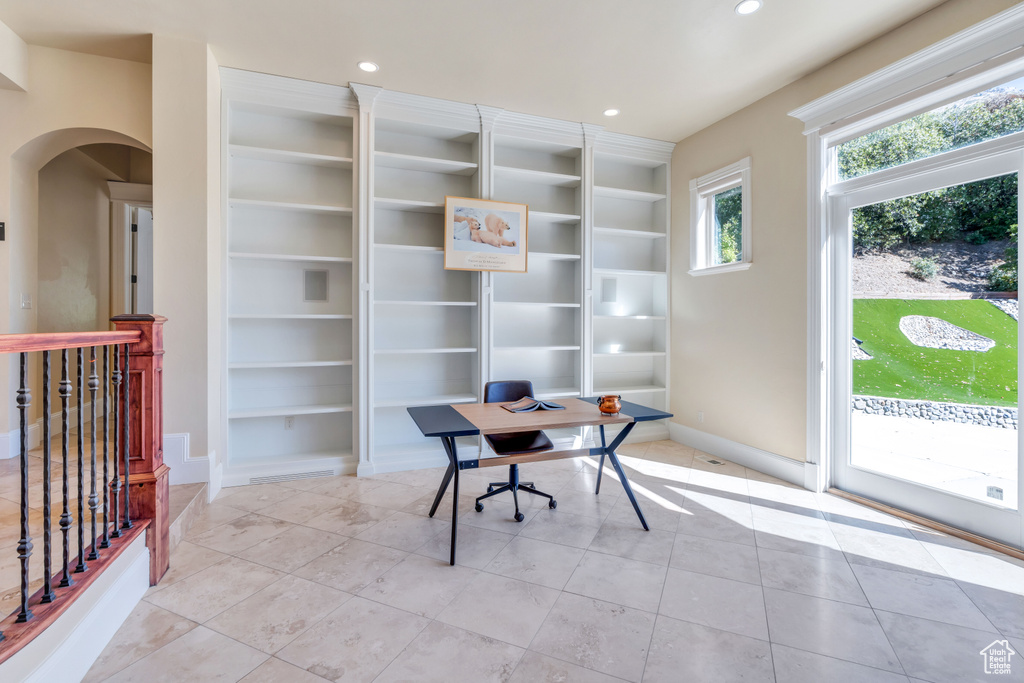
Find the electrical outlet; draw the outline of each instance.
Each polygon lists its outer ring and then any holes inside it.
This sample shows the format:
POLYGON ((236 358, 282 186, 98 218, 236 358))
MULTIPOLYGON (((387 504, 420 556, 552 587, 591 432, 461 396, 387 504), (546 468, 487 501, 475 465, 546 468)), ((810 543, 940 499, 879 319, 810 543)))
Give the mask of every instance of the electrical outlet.
POLYGON ((21 309, 32 309, 32 298, 31 294, 25 293, 21 293, 21 309))
POLYGON ((703 423, 704 421, 704 415, 703 411, 698 411, 697 414, 697 419, 698 423, 703 423))
POLYGON ((285 416, 285 429, 290 430, 294 429, 294 420, 295 420, 294 416, 285 416))

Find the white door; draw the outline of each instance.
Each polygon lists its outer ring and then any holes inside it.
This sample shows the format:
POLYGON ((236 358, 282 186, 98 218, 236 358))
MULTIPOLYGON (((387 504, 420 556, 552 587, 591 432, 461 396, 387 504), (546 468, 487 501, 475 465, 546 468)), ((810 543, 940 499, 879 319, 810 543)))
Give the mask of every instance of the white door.
POLYGON ((131 312, 138 314, 153 314, 153 215, 152 208, 146 207, 137 207, 134 211, 132 238, 132 301, 131 312))
MULTIPOLYGON (((1008 404, 1019 408, 1020 333, 1015 321, 988 300, 936 300, 896 291, 873 299, 854 294, 852 279, 854 219, 858 211, 869 211, 883 202, 921 195, 997 177, 1018 178, 1024 164, 1024 151, 994 144, 988 154, 976 150, 947 154, 944 163, 935 159, 832 185, 828 194, 830 263, 832 268, 830 306, 829 414, 831 418, 832 486, 1020 548, 1024 546, 1024 527, 1019 500, 1024 484, 1020 431, 984 423, 1008 404)), ((1020 193, 1018 189, 1016 211, 1020 217, 1020 193)))

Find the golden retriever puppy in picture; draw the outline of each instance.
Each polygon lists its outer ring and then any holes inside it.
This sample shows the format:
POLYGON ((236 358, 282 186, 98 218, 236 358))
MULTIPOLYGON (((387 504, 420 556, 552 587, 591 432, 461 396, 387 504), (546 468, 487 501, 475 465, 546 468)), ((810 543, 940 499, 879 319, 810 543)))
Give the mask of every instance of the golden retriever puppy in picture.
POLYGON ((491 245, 499 248, 503 246, 512 247, 516 246, 516 241, 511 241, 504 238, 504 233, 510 228, 507 222, 494 214, 488 214, 484 220, 484 229, 473 229, 471 224, 471 235, 473 241, 479 242, 491 245))

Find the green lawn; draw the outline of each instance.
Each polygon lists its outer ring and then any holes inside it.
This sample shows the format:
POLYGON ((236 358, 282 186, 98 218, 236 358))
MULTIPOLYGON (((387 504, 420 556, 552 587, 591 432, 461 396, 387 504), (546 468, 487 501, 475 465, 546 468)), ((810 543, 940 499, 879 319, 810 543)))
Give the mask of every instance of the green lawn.
POLYGON ((1017 406, 1017 322, 985 300, 931 301, 927 300, 855 299, 853 309, 853 335, 863 341, 862 349, 874 357, 870 360, 854 360, 853 365, 854 394, 998 406, 1017 406), (933 316, 994 340, 996 346, 985 353, 918 347, 911 343, 899 329, 899 320, 906 315, 933 316))

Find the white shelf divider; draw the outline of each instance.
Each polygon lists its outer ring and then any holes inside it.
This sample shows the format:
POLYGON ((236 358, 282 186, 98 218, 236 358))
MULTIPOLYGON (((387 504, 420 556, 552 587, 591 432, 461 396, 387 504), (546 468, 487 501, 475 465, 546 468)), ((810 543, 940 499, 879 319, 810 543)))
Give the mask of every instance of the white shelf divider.
POLYGON ((613 394, 620 394, 624 395, 628 394, 647 393, 662 393, 667 391, 666 386, 654 385, 647 385, 643 386, 634 386, 595 388, 594 393, 598 395, 613 394))
POLYGON ((631 237, 641 239, 652 239, 665 238, 666 234, 663 232, 644 230, 636 230, 621 228, 600 227, 596 226, 592 229, 596 236, 608 236, 631 237))
POLYGON ((247 319, 250 320, 346 320, 354 318, 351 314, 270 314, 255 313, 251 314, 230 314, 228 319, 243 320, 247 319))
POLYGON ((346 215, 352 215, 352 208, 348 206, 312 204, 245 198, 231 197, 228 203, 233 207, 246 207, 284 211, 292 211, 346 215))
POLYGON ((243 260, 291 261, 300 262, 353 263, 352 257, 327 256, 321 255, 299 255, 272 253, 238 252, 231 252, 227 255, 232 259, 243 260))
POLYGON ((437 300, 427 301, 405 300, 375 300, 375 305, 394 306, 433 306, 456 307, 474 307, 479 304, 475 301, 447 301, 437 300))
POLYGON ((354 161, 349 157, 344 157, 311 153, 266 147, 260 147, 236 144, 232 144, 228 146, 229 154, 234 157, 262 161, 290 163, 296 163, 333 168, 351 169, 354 161))
POLYGON ((334 404, 328 405, 287 406, 231 411, 228 419, 246 419, 283 416, 291 416, 325 414, 348 412, 352 412, 352 405, 334 404))
POLYGON ((353 360, 326 360, 324 361, 285 361, 277 362, 273 361, 259 362, 249 362, 229 363, 228 368, 232 370, 252 370, 275 369, 285 369, 352 366, 353 360))
POLYGON ((410 199, 405 199, 390 197, 375 197, 374 204, 376 208, 381 209, 427 213, 443 213, 444 209, 444 203, 410 199))
POLYGON ((494 172, 497 177, 528 181, 550 186, 575 188, 581 185, 581 176, 505 166, 494 166, 494 172))
POLYGON ((613 187, 599 186, 594 185, 594 195, 598 197, 605 197, 617 199, 623 199, 644 202, 654 202, 666 199, 666 194, 657 193, 613 187))
POLYGON ((577 303, 542 302, 504 301, 494 301, 495 306, 522 306, 533 307, 556 308, 580 308, 581 304, 577 303))
POLYGON ((478 164, 474 162, 466 162, 406 154, 377 151, 374 155, 374 159, 377 166, 405 170, 442 173, 454 175, 471 175, 477 171, 478 164))
POLYGON ((666 271, 625 269, 598 268, 594 268, 593 272, 600 275, 621 276, 666 276, 666 271))
POLYGON ((385 408, 406 407, 426 405, 470 403, 477 402, 477 394, 461 393, 463 394, 445 394, 420 397, 412 397, 396 399, 386 399, 375 401, 374 406, 377 408, 385 408))
POLYGON ((529 220, 534 221, 550 223, 566 223, 571 224, 580 222, 580 214, 567 214, 541 211, 529 210, 529 220))
POLYGON ((475 353, 479 350, 475 347, 452 347, 448 348, 442 347, 428 347, 424 348, 405 348, 397 349, 381 348, 375 349, 374 353, 378 355, 408 355, 431 354, 452 354, 475 353))

